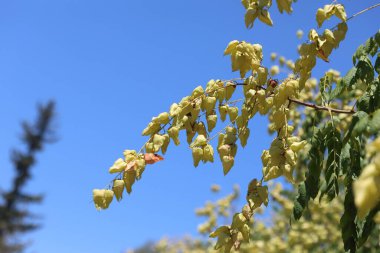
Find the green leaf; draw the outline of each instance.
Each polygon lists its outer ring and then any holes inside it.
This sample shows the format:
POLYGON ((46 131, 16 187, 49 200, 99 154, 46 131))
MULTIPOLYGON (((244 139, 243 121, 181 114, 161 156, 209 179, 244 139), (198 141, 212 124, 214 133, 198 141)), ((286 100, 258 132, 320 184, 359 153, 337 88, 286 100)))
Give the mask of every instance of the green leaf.
POLYGON ((350 140, 350 144, 351 148, 350 150, 351 160, 350 166, 347 168, 347 172, 345 180, 346 192, 344 203, 344 212, 341 218, 340 222, 342 237, 344 243, 344 247, 345 251, 356 252, 357 247, 358 235, 358 225, 356 224, 356 220, 357 210, 354 202, 354 198, 352 188, 353 179, 359 176, 361 168, 361 143, 359 137, 355 137, 350 140))
MULTIPOLYGON (((357 59, 358 61, 361 57, 370 55, 373 57, 376 53, 378 51, 379 45, 376 41, 375 39, 376 35, 367 40, 364 44, 360 45, 353 56, 353 63, 355 66, 357 59)), ((376 33, 379 34, 379 33, 380 32, 376 33)))
POLYGON ((373 113, 368 125, 368 129, 370 134, 375 134, 380 131, 380 108, 373 113))
MULTIPOLYGON (((364 120, 362 121, 361 120, 368 117, 368 115, 366 112, 362 111, 359 111, 354 114, 350 125, 347 132, 346 133, 343 140, 343 145, 345 145, 349 140, 353 134, 356 124, 361 121, 362 122, 362 124, 364 120)), ((366 127, 362 125, 358 127, 356 127, 355 134, 360 134, 360 132, 359 130, 364 128, 366 127)))
POLYGON ((293 214, 295 219, 298 220, 302 217, 303 210, 304 210, 307 205, 308 198, 306 192, 306 188, 304 183, 301 183, 298 188, 298 194, 297 198, 294 203, 293 214))
POLYGON ((380 205, 379 205, 372 210, 371 210, 367 217, 365 218, 362 230, 358 239, 358 247, 361 247, 367 240, 369 236, 372 232, 373 230, 376 226, 376 224, 374 220, 374 216, 380 211, 380 205))
POLYGON ((379 75, 380 73, 380 52, 377 56, 374 67, 374 69, 379 75))
POLYGON ((344 202, 344 212, 340 220, 340 224, 342 233, 342 238, 344 243, 344 247, 345 251, 356 252, 356 244, 357 232, 358 228, 355 222, 356 212, 356 207, 354 203, 354 200, 352 192, 352 186, 350 186, 350 187, 346 189, 346 194, 344 202))
POLYGON ((344 80, 340 80, 336 85, 336 86, 331 92, 329 96, 330 101, 333 100, 341 95, 344 91, 346 87, 343 81, 344 80))
POLYGON ((348 173, 347 172, 346 168, 347 169, 351 161, 350 160, 350 144, 348 143, 346 143, 343 147, 341 151, 341 155, 340 160, 342 172, 344 174, 348 173))
POLYGON ((334 126, 330 121, 327 127, 326 145, 328 149, 328 155, 325 167, 325 175, 326 187, 321 193, 320 200, 324 194, 327 194, 330 201, 336 197, 339 193, 338 177, 340 173, 340 158, 342 147, 341 139, 340 137, 340 133, 334 126))
POLYGON ((359 60, 357 64, 356 63, 357 70, 356 74, 358 79, 360 79, 365 82, 368 83, 372 82, 374 79, 374 69, 372 65, 371 60, 367 57, 369 56, 361 56, 359 60))
POLYGON ((344 87, 350 87, 355 84, 356 84, 357 80, 356 75, 357 69, 356 67, 352 67, 348 72, 342 79, 342 85, 344 85, 344 87))
POLYGON ((359 136, 367 132, 367 129, 369 121, 369 117, 367 113, 363 112, 360 118, 354 126, 353 129, 352 134, 355 138, 355 136, 359 136))
POLYGON ((308 166, 308 170, 305 183, 307 195, 314 199, 317 195, 319 191, 320 183, 320 177, 323 166, 324 154, 326 148, 325 143, 325 138, 326 134, 325 133, 326 129, 325 125, 324 125, 315 131, 311 141, 312 146, 309 153, 310 160, 308 166))

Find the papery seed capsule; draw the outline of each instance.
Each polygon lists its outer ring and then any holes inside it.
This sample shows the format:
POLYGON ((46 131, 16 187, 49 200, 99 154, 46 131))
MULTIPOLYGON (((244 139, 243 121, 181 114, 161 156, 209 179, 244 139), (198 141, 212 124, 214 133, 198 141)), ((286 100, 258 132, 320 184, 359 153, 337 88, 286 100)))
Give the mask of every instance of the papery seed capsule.
POLYGON ((111 190, 105 190, 104 195, 105 209, 108 208, 113 199, 114 195, 114 192, 111 190))
POLYGON ((204 155, 203 150, 202 148, 198 147, 193 147, 192 149, 193 163, 196 168, 199 164, 200 160, 202 160, 204 155))
POLYGON ((215 114, 213 115, 209 115, 207 116, 207 120, 208 132, 210 132, 215 128, 217 121, 217 115, 215 114))
POLYGON ((234 158, 231 156, 223 156, 222 158, 222 162, 224 175, 228 174, 228 173, 233 166, 234 164, 234 158))
POLYGON ((203 149, 204 157, 204 161, 206 162, 208 161, 213 162, 214 160, 214 152, 213 147, 210 144, 206 145, 203 149))
POLYGON ((175 144, 175 145, 179 145, 180 143, 180 141, 178 137, 179 137, 179 129, 180 128, 176 127, 173 126, 168 129, 168 134, 173 140, 175 144))
POLYGON ((120 201, 122 199, 122 195, 124 190, 124 181, 122 180, 114 180, 113 183, 113 185, 112 189, 114 193, 117 200, 120 201))

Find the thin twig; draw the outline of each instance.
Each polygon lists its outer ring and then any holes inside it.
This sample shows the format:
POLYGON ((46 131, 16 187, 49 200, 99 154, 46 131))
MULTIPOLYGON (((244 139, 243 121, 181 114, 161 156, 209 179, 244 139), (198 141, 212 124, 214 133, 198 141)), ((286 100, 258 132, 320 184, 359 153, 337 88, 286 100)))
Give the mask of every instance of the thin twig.
POLYGON ((303 105, 308 107, 313 108, 316 110, 329 111, 336 113, 350 114, 354 114, 356 112, 353 110, 348 110, 338 109, 322 106, 317 105, 310 103, 305 102, 291 98, 288 98, 289 101, 298 104, 303 105))

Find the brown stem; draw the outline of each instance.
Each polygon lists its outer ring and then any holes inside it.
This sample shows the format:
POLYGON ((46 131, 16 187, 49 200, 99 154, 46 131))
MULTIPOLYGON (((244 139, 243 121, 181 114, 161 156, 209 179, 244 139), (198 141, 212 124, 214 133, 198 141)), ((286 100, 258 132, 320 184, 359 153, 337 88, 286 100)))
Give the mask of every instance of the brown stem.
POLYGON ((288 98, 289 102, 291 102, 302 105, 312 108, 316 110, 328 111, 336 113, 350 114, 354 114, 356 112, 353 110, 348 110, 338 109, 322 106, 317 105, 310 103, 305 102, 291 98, 288 98))

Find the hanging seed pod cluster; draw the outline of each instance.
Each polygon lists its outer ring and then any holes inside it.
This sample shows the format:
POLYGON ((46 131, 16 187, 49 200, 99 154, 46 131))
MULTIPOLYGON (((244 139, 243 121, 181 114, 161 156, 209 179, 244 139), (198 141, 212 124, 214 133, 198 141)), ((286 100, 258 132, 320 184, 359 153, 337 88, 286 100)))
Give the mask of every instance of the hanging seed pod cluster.
MULTIPOLYGON (((314 28, 309 31, 309 41, 298 48, 299 57, 295 62, 273 53, 270 59, 277 60, 279 65, 269 68, 262 66, 263 54, 261 45, 234 40, 227 45, 224 54, 230 56, 232 71, 239 71, 239 78, 228 80, 210 80, 205 87, 199 86, 177 103, 173 103, 167 112, 160 113, 150 121, 142 133, 148 139, 140 150, 125 150, 122 158, 117 159, 109 169, 109 173, 117 175, 107 188, 93 190, 93 200, 97 209, 107 209, 114 198, 120 201, 125 190, 130 195, 134 183, 141 178, 147 165, 162 161, 171 143, 177 146, 181 143, 180 132, 184 133, 196 168, 201 163, 211 163, 215 161, 214 152, 218 154, 223 173, 227 175, 233 167, 239 150, 247 145, 250 134, 249 122, 257 114, 266 115, 269 121, 268 131, 276 135, 268 149, 262 152, 262 179, 252 179, 247 188, 246 203, 239 213, 234 214, 231 225, 218 227, 209 237, 218 238, 214 249, 229 252, 233 248, 237 251, 243 242, 248 242, 254 213, 268 204, 268 186, 264 183, 282 176, 289 182, 297 186, 298 194, 295 200, 291 219, 299 221, 311 200, 326 198, 329 202, 344 192, 344 210, 340 225, 345 249, 353 252, 360 247, 373 227, 372 219, 380 209, 380 192, 379 188, 380 174, 379 142, 380 126, 379 70, 380 62, 380 31, 356 51, 353 58, 354 67, 343 78, 337 71, 329 70, 319 81, 310 77, 319 57, 324 65, 329 63, 329 56, 345 38, 348 28, 344 5, 334 3, 318 9, 316 16, 318 27, 322 26, 325 20, 335 16, 342 22, 320 34, 314 28), (288 75, 281 80, 273 79, 273 75, 278 75, 287 67, 288 75), (362 150, 369 142, 367 154, 362 150), (212 134, 218 126, 224 123, 223 127, 212 134), (363 228, 356 231, 352 228, 363 228)), ((268 25, 273 25, 269 12, 273 2, 269 0, 243 0, 242 3, 246 10, 245 21, 247 27, 251 28, 256 18, 268 25)), ((199 215, 209 216, 210 220, 199 228, 202 233, 210 233, 216 225, 213 208, 210 204, 206 209, 198 210, 199 215)), ((276 0, 280 12, 292 13, 292 0, 276 0)))

